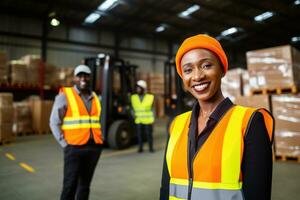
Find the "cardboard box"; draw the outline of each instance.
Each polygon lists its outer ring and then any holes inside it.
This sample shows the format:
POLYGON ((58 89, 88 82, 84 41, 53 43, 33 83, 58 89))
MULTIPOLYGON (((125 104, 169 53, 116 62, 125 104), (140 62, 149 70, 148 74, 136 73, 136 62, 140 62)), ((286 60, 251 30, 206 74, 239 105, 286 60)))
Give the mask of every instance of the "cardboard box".
POLYGON ((221 89, 222 87, 222 92, 225 97, 229 97, 234 103, 236 98, 242 95, 242 87, 243 89, 242 80, 242 74, 247 70, 244 70, 240 68, 238 68, 229 70, 228 71, 224 77, 222 78, 221 89))
POLYGON ((31 108, 29 102, 25 101, 26 102, 16 102, 13 104, 14 110, 13 130, 14 133, 25 133, 32 132, 32 117, 31 108))
POLYGON ((8 106, 4 107, 0 107, 0 124, 5 123, 13 123, 13 118, 14 110, 12 106, 8 106))
POLYGON ((53 104, 53 101, 48 100, 42 101, 44 100, 34 100, 32 101, 33 105, 32 109, 33 125, 33 130, 38 133, 49 132, 50 132, 49 121, 52 108, 53 104))
POLYGON ((247 67, 249 72, 250 82, 251 89, 265 89, 288 88, 300 85, 300 52, 294 48, 289 45, 285 45, 287 46, 282 46, 264 49, 258 50, 250 51, 246 53, 247 59, 247 67))
POLYGON ((13 94, 11 93, 0 93, 0 107, 11 106, 13 105, 13 94))
POLYGON ((43 63, 39 55, 26 55, 21 58, 21 59, 24 63, 26 66, 28 75, 27 82, 27 83, 36 85, 39 84, 40 80, 39 81, 40 68, 43 63))
POLYGON ((300 94, 296 95, 276 95, 272 96, 273 115, 275 119, 275 139, 276 155, 293 156, 300 156, 300 125, 299 127, 300 121, 300 94))
MULTIPOLYGON (((56 75, 58 79, 58 85, 61 86, 71 86, 73 85, 74 71, 74 67, 58 67, 57 70, 56 75)), ((99 80, 102 80, 102 76, 98 81, 99 76, 98 73, 100 68, 97 68, 98 71, 96 75, 97 80, 96 81, 99 85, 99 80)))
POLYGON ((14 60, 10 62, 11 74, 11 83, 14 84, 26 84, 27 82, 27 78, 29 77, 27 73, 27 68, 24 62, 19 60, 14 60))
POLYGON ((164 105, 164 100, 163 96, 159 95, 156 95, 155 98, 154 107, 155 105, 155 113, 157 117, 163 117, 165 116, 164 105))
POLYGON ((148 91, 153 94, 159 95, 163 95, 164 93, 164 79, 163 74, 154 74, 150 73, 149 76, 149 78, 148 91))
POLYGON ((4 124, 0 124, 0 141, 3 142, 13 141, 14 140, 14 136, 12 130, 13 124, 11 123, 2 123, 4 124))
POLYGON ((236 98, 235 103, 235 104, 248 107, 259 108, 264 108, 270 111, 271 111, 271 107, 270 96, 268 95, 255 95, 253 96, 240 96, 236 98))

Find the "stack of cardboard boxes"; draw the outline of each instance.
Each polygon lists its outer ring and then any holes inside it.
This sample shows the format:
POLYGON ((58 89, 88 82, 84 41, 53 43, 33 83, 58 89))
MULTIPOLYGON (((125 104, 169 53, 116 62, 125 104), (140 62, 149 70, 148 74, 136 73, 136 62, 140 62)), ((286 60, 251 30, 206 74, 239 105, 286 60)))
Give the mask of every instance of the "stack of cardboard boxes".
POLYGON ((0 142, 3 143, 12 141, 14 139, 13 134, 13 95, 10 93, 0 93, 0 142))
POLYGON ((243 89, 242 74, 247 70, 244 70, 240 68, 238 68, 229 70, 228 71, 224 77, 222 79, 222 84, 221 84, 223 95, 230 98, 233 102, 234 101, 243 94, 242 87, 243 89))
POLYGON ((272 95, 272 107, 273 115, 275 119, 275 138, 276 156, 283 156, 300 157, 300 94, 290 94, 288 95, 272 95))
POLYGON ((30 105, 28 101, 24 101, 20 102, 15 102, 13 103, 14 111, 14 116, 13 131, 15 135, 20 135, 28 133, 30 133, 33 131, 32 126, 32 116, 31 109, 30 105))
POLYGON ((300 82, 300 53, 294 48, 288 45, 282 46, 264 49, 252 51, 247 52, 247 64, 249 75, 250 81, 250 85, 252 90, 259 89, 270 89, 268 90, 277 89, 282 89, 295 87, 299 86, 300 82))
POLYGON ((28 82, 28 76, 26 64, 21 60, 14 60, 10 61, 10 67, 11 75, 10 73, 11 82, 14 86, 16 84, 20 85, 27 84, 28 82))
POLYGON ((48 133, 50 132, 49 121, 52 108, 53 104, 53 101, 49 100, 45 100, 33 99, 35 100, 31 100, 31 104, 32 108, 31 113, 32 111, 32 123, 33 131, 38 134, 43 134, 48 133))
POLYGON ((74 67, 57 67, 51 64, 45 63, 42 61, 39 55, 26 55, 17 60, 13 60, 9 61, 8 59, 7 52, 3 51, 0 51, 0 83, 10 84, 14 85, 23 86, 32 86, 37 87, 41 86, 41 82, 46 88, 65 86, 72 86, 74 67))
POLYGON ((38 86, 40 82, 40 71, 42 63, 42 61, 39 55, 26 55, 27 56, 23 56, 21 59, 24 63, 26 66, 27 78, 27 82, 29 85, 33 85, 38 86))
POLYGON ((50 64, 46 64, 45 69, 45 77, 44 84, 45 86, 50 88, 53 87, 68 86, 72 86, 73 80, 73 74, 74 68, 72 67, 59 67, 59 68, 55 66, 50 64))
POLYGON ((253 92, 261 91, 262 94, 255 95, 250 97, 241 97, 237 99, 236 103, 247 106, 258 107, 264 107, 271 111, 275 120, 275 152, 277 156, 291 156, 300 157, 300 128, 299 124, 300 120, 300 94, 291 94, 296 92, 300 84, 300 52, 290 46, 286 46, 283 46, 247 52, 247 62, 249 77, 248 83, 249 81, 250 90, 253 92), (272 94, 276 91, 276 95, 272 94))
POLYGON ((163 74, 159 74, 151 73, 149 75, 149 84, 151 84, 147 87, 149 88, 149 92, 151 92, 153 94, 159 95, 163 95, 164 93, 164 79, 163 74))

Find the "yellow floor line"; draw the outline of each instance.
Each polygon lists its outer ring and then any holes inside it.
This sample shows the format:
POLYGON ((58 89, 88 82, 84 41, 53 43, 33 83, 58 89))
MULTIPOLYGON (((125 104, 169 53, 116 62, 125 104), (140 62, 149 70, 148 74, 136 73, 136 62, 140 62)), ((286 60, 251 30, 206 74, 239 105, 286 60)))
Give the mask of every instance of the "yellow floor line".
POLYGON ((19 163, 20 166, 26 170, 32 173, 35 173, 35 169, 25 163, 19 163))
POLYGON ((12 154, 8 153, 5 154, 5 155, 8 159, 12 160, 16 160, 16 159, 12 154))

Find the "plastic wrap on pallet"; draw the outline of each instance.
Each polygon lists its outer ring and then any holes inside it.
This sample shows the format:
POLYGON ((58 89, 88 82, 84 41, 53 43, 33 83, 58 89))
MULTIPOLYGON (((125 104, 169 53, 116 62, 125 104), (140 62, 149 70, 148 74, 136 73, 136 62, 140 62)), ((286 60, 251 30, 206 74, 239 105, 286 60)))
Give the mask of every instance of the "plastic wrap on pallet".
POLYGON ((237 69, 232 69, 228 71, 224 77, 222 78, 222 82, 221 86, 222 88, 222 92, 225 97, 229 97, 233 102, 237 99, 236 98, 242 95, 242 74, 247 70, 244 70, 240 68, 235 68, 237 69))
POLYGON ((300 121, 300 94, 296 95, 276 95, 272 96, 272 103, 273 113, 275 120, 275 139, 276 155, 285 156, 300 156, 300 125, 299 127, 300 121))
POLYGON ((243 92, 243 96, 251 96, 251 92, 250 79, 249 72, 247 71, 243 71, 242 76, 242 81, 243 89, 242 87, 243 92))
POLYGON ((295 86, 299 86, 300 80, 300 52, 294 48, 288 45, 282 46, 270 48, 251 51, 246 53, 247 59, 247 66, 249 74, 249 78, 251 89, 266 89, 287 88, 295 86))

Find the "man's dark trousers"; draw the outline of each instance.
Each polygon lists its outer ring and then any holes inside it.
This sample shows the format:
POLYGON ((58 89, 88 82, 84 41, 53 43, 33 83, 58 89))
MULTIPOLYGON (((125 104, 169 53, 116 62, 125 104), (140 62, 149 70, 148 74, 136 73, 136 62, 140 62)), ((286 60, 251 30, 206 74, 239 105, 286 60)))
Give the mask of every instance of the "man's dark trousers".
POLYGON ((61 196, 61 200, 75 200, 75 195, 77 200, 88 200, 90 189, 90 185, 94 172, 96 166, 102 151, 102 146, 94 143, 95 142, 89 142, 88 144, 79 146, 72 145, 68 145, 64 150, 64 171, 63 190, 61 196))

